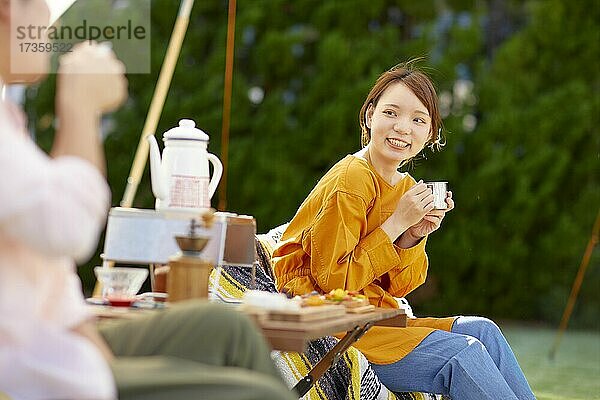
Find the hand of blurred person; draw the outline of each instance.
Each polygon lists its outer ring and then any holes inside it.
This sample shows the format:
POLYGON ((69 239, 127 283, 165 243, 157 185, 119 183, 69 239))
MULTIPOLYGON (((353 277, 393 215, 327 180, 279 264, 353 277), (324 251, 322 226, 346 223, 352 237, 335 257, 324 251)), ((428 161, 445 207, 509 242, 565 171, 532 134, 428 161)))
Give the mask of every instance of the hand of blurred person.
POLYGON ((57 102, 62 106, 76 108, 78 112, 92 111, 102 113, 112 111, 122 104, 127 95, 127 81, 124 75, 125 67, 123 63, 117 59, 113 51, 105 44, 90 43, 86 41, 74 46, 73 51, 60 57, 57 80, 57 102))
POLYGON ((57 77, 56 108, 59 121, 57 133, 51 154, 54 158, 67 155, 76 156, 88 161, 102 173, 106 172, 104 154, 100 137, 100 114, 115 110, 127 98, 127 81, 124 75, 126 69, 108 46, 85 42, 74 46, 73 52, 61 57, 57 77))

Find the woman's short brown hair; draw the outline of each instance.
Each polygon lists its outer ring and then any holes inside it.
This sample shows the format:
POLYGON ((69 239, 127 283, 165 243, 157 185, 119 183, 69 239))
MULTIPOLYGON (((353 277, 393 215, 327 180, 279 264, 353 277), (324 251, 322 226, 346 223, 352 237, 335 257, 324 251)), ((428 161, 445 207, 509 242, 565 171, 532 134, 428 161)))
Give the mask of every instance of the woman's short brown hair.
POLYGON ((400 82, 404 83, 418 98, 428 110, 431 120, 431 134, 426 144, 433 149, 438 149, 445 144, 442 141, 442 121, 438 104, 438 98, 432 81, 426 74, 415 66, 416 62, 420 59, 414 59, 405 63, 401 63, 384 72, 379 76, 364 102, 361 108, 359 116, 359 121, 361 129, 361 143, 364 148, 369 143, 371 136, 370 129, 366 124, 366 113, 371 105, 375 108, 384 91, 393 83, 400 82))

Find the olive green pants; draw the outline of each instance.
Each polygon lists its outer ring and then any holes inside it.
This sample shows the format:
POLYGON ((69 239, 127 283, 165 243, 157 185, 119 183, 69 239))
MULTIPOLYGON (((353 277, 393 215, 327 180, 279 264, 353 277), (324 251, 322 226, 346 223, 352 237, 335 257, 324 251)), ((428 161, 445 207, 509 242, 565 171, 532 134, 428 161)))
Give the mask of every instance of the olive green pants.
POLYGON ((293 395, 280 378, 269 355, 269 349, 264 339, 251 322, 242 314, 221 306, 201 301, 183 302, 156 314, 130 320, 108 321, 100 323, 100 331, 117 357, 111 364, 117 384, 120 400, 184 399, 247 400, 254 399, 294 399, 293 395))

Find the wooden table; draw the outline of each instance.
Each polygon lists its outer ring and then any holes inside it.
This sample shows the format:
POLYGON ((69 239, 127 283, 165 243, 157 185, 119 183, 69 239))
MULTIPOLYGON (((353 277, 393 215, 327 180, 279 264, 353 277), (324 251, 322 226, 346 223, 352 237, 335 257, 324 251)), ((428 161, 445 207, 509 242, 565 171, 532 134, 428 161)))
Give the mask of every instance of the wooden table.
POLYGON ((93 305, 91 304, 87 306, 93 316, 99 319, 131 319, 155 313, 165 309, 167 307, 159 308, 142 308, 120 307, 115 307, 107 305, 93 305))
POLYGON ((263 333, 274 349, 278 350, 302 352, 306 350, 309 341, 322 337, 346 333, 338 343, 312 368, 310 372, 297 383, 293 389, 301 397, 305 395, 319 378, 342 357, 345 352, 369 329, 374 325, 396 327, 406 327, 406 314, 403 309, 377 308, 375 310, 362 314, 353 314, 347 313, 339 317, 329 319, 305 322, 295 321, 276 321, 258 318, 256 320, 263 333))
MULTIPOLYGON (((342 357, 345 352, 367 331, 373 326, 406 327, 407 316, 403 309, 377 308, 369 312, 360 314, 347 313, 337 317, 313 321, 277 321, 251 315, 274 350, 305 352, 309 342, 322 337, 345 334, 335 346, 312 368, 310 372, 297 383, 292 390, 296 391, 300 398, 304 396, 321 376, 342 357)), ((98 318, 133 318, 150 313, 155 313, 161 309, 139 309, 102 306, 90 306, 98 318)))
POLYGON ((342 316, 329 319, 305 322, 289 321, 275 321, 267 319, 258 319, 257 322, 266 338, 275 350, 302 352, 306 350, 308 343, 312 340, 326 336, 330 336, 351 331, 358 326, 364 326, 368 324, 381 326, 402 327, 406 327, 406 315, 403 309, 381 308, 377 308, 367 313, 359 314, 353 314, 347 313, 342 316))

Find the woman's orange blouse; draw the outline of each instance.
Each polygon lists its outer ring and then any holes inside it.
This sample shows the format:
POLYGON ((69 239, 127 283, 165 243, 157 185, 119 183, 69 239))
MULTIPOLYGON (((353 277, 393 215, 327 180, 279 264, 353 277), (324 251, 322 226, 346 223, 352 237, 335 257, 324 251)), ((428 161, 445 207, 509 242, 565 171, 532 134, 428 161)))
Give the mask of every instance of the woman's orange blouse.
MULTIPOLYGON (((394 245, 380 226, 393 213, 400 198, 416 181, 408 174, 393 187, 385 181, 366 160, 353 155, 348 155, 331 168, 319 182, 300 207, 284 233, 273 255, 273 260, 278 289, 298 296, 315 290, 324 294, 337 288, 363 292, 372 304, 381 307, 398 308, 395 297, 404 297, 424 282, 427 274, 428 260, 425 251, 426 237, 412 248, 404 249, 394 245)), ((421 341, 435 329, 450 330, 454 318, 419 318, 409 319, 407 328, 372 327, 355 345, 373 363, 386 364, 398 361, 415 348, 421 341)))

